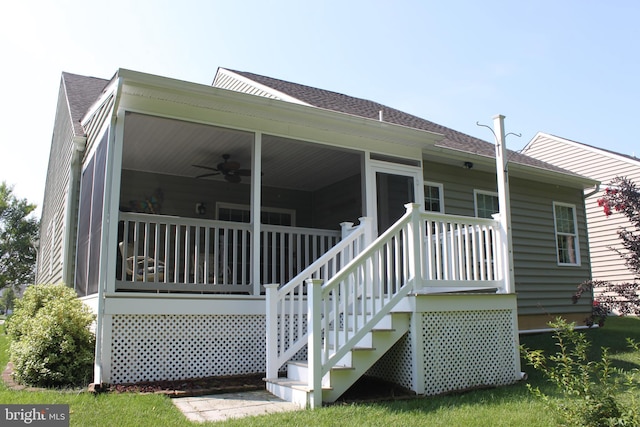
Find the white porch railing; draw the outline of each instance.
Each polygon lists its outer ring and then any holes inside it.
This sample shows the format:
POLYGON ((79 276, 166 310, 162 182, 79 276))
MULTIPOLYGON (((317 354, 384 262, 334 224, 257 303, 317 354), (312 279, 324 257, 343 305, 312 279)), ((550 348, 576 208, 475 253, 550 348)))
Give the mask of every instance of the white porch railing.
MULTIPOLYGON (((120 213, 119 234, 120 257, 116 283, 116 290, 127 290, 165 292, 177 291, 253 293, 253 263, 251 257, 252 233, 250 224, 224 221, 204 220, 136 213, 120 213)), ((276 279, 285 282, 305 268, 340 239, 340 231, 276 226, 262 226, 261 236, 260 283, 271 282, 276 279)))
POLYGON ((268 225, 261 225, 261 243, 262 247, 260 264, 261 274, 261 283, 285 283, 294 277, 340 241, 340 232, 329 230, 268 225))
POLYGON ((278 289, 279 283, 266 284, 267 292, 267 337, 277 337, 277 339, 267 339, 267 378, 273 378, 277 377, 277 370, 307 344, 308 330, 302 320, 308 310, 306 298, 308 293, 307 284, 308 279, 327 280, 335 275, 364 249, 372 234, 370 218, 361 218, 359 226, 354 228, 337 244, 285 285, 278 289), (294 320, 297 315, 298 321, 294 320))
MULTIPOLYGON (((336 247, 303 272, 293 281, 278 289, 277 285, 267 285, 267 378, 276 378, 279 368, 307 345, 309 368, 309 386, 314 392, 314 400, 320 399, 322 377, 334 366, 405 296, 411 292, 445 291, 473 289, 494 289, 499 292, 506 292, 500 268, 503 250, 500 240, 499 221, 420 212, 419 205, 409 204, 404 216, 366 248, 356 247, 362 251, 347 263, 334 263, 334 268, 322 268, 330 259, 334 259, 344 246, 336 247), (294 321, 294 315, 307 316, 307 328, 302 330, 302 320, 294 321), (304 280, 309 288, 303 288, 304 280)), ((347 238, 340 244, 349 245, 347 238)), ((355 254, 356 246, 349 249, 355 254)))

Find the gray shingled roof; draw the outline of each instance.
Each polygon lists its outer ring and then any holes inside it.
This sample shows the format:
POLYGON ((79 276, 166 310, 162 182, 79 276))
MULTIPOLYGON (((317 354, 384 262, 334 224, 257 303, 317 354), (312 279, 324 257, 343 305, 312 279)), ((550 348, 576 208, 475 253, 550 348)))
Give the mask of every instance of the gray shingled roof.
MULTIPOLYGON (((495 158, 495 148, 494 144, 390 107, 373 101, 353 97, 339 93, 281 80, 248 72, 228 70, 258 83, 276 90, 315 107, 331 110, 361 117, 379 120, 379 111, 383 111, 383 120, 390 123, 437 133, 444 135, 444 140, 435 145, 442 147, 488 157, 495 158)), ((514 151, 509 150, 509 161, 548 170, 576 175, 566 170, 514 151)))
POLYGON ((80 122, 92 104, 99 98, 109 81, 104 79, 84 76, 63 72, 62 75, 62 81, 64 86, 71 117, 74 128, 74 135, 79 136, 84 135, 84 130, 80 122))

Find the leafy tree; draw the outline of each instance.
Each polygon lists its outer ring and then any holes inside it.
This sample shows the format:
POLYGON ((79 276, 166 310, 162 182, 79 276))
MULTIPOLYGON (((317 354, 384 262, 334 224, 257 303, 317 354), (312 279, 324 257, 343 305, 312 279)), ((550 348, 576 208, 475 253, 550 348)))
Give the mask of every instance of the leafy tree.
POLYGON ((13 188, 2 182, 0 186, 0 288, 11 287, 16 289, 22 285, 33 283, 35 274, 36 252, 36 244, 39 228, 39 220, 29 216, 37 207, 25 199, 19 200, 13 193, 13 188))
MULTIPOLYGON (((613 249, 625 260, 625 264, 638 280, 640 277, 640 190, 632 181, 624 177, 615 177, 607 187, 602 198, 598 199, 598 205, 603 208, 604 215, 622 214, 627 218, 632 227, 620 227, 617 233, 622 243, 624 250, 613 249)), ((590 280, 580 284, 577 291, 572 298, 575 304, 583 293, 595 289, 601 290, 599 296, 595 299, 591 316, 584 321, 590 326, 596 322, 603 326, 606 316, 615 310, 622 315, 640 315, 640 284, 636 281, 628 283, 615 283, 599 280, 590 280)))
POLYGON ((0 310, 6 313, 7 311, 8 310, 13 308, 15 299, 16 298, 15 293, 12 288, 9 288, 5 289, 0 298, 0 310))

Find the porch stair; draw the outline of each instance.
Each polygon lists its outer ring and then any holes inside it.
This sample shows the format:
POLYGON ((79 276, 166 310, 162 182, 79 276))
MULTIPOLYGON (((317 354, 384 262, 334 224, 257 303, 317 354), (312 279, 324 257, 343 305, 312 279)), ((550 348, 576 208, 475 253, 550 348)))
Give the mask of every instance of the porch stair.
MULTIPOLYGON (((322 377, 322 403, 329 403, 334 402, 342 395, 382 357, 386 354, 396 342, 408 332, 410 323, 410 314, 403 312, 392 312, 385 315, 375 327, 371 330, 335 365, 322 377)), ((294 403, 302 408, 313 407, 312 398, 313 390, 309 385, 309 366, 308 361, 288 361, 286 371, 286 377, 270 378, 265 379, 267 391, 281 398, 294 403)), ((331 341, 328 345, 330 351, 336 347, 331 341)), ((344 331, 340 330, 337 337, 342 337, 344 331)), ((353 324, 349 320, 348 324, 353 324)))

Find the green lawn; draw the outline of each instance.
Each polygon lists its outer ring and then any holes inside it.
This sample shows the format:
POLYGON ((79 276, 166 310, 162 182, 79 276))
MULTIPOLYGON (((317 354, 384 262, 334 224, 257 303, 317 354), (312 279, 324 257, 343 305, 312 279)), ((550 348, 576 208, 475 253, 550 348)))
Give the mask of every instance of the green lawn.
MULTIPOLYGON (((351 404, 331 406, 312 411, 301 411, 248 418, 222 423, 209 424, 219 426, 262 426, 285 425, 307 426, 312 425, 331 426, 340 425, 379 426, 419 425, 442 426, 553 426, 558 424, 544 404, 529 394, 524 382, 511 386, 443 396, 372 404, 351 404)), ((33 392, 8 390, 4 384, 0 384, 0 403, 33 404, 48 404, 61 403, 70 405, 72 426, 177 426, 210 425, 190 423, 173 405, 169 398, 158 395, 116 394, 103 394, 95 396, 77 391, 55 391, 33 392)), ((592 340, 594 358, 598 355, 600 346, 609 347, 611 357, 618 366, 628 369, 640 367, 640 353, 629 351, 624 338, 631 337, 640 343, 640 318, 610 318, 604 328, 586 331, 592 340)), ((533 349, 543 348, 550 352, 556 352, 550 333, 522 337, 522 343, 533 349)), ((541 387, 548 393, 553 393, 553 389, 543 380, 540 374, 523 365, 523 370, 529 374, 528 382, 541 387)), ((4 334, 0 334, 0 366, 6 366, 8 341, 4 334)))

